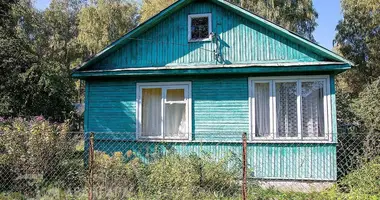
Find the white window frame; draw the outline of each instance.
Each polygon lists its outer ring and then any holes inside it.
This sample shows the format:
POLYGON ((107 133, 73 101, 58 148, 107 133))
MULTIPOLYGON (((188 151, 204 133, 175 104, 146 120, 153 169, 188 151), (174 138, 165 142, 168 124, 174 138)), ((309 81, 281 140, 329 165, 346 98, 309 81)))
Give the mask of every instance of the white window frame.
POLYGON ((192 133, 192 124, 191 93, 192 95, 191 88, 191 82, 152 82, 150 83, 137 83, 136 86, 136 136, 137 140, 162 141, 191 141, 192 133), (160 129, 161 134, 158 136, 141 136, 142 124, 142 90, 147 88, 162 88, 161 107, 161 131, 160 129), (164 125, 165 113, 164 111, 166 103, 182 103, 186 104, 187 121, 187 125, 186 129, 187 135, 186 137, 168 137, 164 135, 164 125), (184 101, 166 101, 166 93, 167 89, 184 89, 184 101))
POLYGON ((332 141, 332 127, 331 104, 330 83, 330 79, 329 75, 317 75, 315 76, 310 75, 306 76, 288 76, 280 77, 276 76, 272 77, 252 77, 248 78, 249 92, 249 114, 250 118, 249 125, 249 135, 251 141, 267 141, 282 142, 297 141, 314 142, 312 141, 321 142, 325 142, 332 141), (324 137, 304 137, 301 132, 302 126, 302 119, 301 88, 302 82, 309 82, 311 81, 323 81, 323 89, 324 95, 323 99, 324 113, 324 137), (297 127, 298 133, 297 137, 277 137, 276 128, 276 95, 275 84, 281 82, 297 82, 297 127), (269 90, 270 98, 270 134, 266 137, 257 137, 255 134, 255 122, 256 124, 255 115, 255 83, 269 83, 270 91, 269 90))
POLYGON ((206 13, 202 14, 189 14, 188 17, 188 42, 194 42, 207 41, 211 41, 210 36, 210 35, 212 32, 212 14, 210 13, 206 13), (196 18, 200 18, 203 17, 208 17, 208 33, 209 37, 202 39, 192 39, 191 34, 191 25, 192 19, 196 18))

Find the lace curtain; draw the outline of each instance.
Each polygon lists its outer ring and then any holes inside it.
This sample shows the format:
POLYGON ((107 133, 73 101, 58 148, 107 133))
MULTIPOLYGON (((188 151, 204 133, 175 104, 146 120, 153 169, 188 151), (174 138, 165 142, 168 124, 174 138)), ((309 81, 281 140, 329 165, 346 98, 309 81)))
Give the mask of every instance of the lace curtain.
POLYGON ((302 96, 302 137, 324 137, 324 113, 323 98, 324 94, 323 89, 323 81, 316 81, 314 82, 302 82, 301 88, 302 88, 301 94, 302 96))
MULTIPOLYGON (((325 133, 324 126, 325 126, 324 117, 324 80, 319 80, 317 81, 300 81, 278 82, 274 82, 274 90, 275 102, 273 102, 275 106, 273 116, 276 118, 275 131, 277 137, 298 137, 301 131, 302 137, 324 137, 325 133), (298 117, 297 107, 300 107, 301 111, 298 117), (299 86, 301 90, 300 94, 296 91, 299 86), (297 100, 298 96, 300 97, 300 105, 297 100), (297 123, 301 123, 300 130, 297 123), (299 117, 301 121, 298 121, 299 117)), ((255 128, 255 137, 267 137, 271 133, 270 124, 275 122, 270 116, 271 115, 270 110, 270 89, 271 85, 268 81, 267 83, 255 83, 255 128)))
POLYGON ((280 137, 298 137, 297 118, 297 82, 281 82, 275 84, 276 90, 276 106, 277 136, 280 137))

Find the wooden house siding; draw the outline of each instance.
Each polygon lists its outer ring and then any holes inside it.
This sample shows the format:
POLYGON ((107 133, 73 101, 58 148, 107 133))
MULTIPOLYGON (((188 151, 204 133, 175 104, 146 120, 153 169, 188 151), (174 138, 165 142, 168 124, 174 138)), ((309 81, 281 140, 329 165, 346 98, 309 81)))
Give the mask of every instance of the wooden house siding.
POLYGON ((88 105, 88 119, 87 123, 89 131, 100 132, 136 132, 136 82, 158 82, 163 81, 167 82, 174 81, 192 81, 193 138, 196 140, 215 139, 240 140, 241 132, 247 132, 249 124, 248 113, 248 85, 247 77, 240 78, 228 78, 224 79, 208 78, 189 78, 185 79, 181 78, 161 79, 157 78, 138 81, 136 80, 125 81, 121 80, 117 81, 88 81, 88 94, 87 99, 88 105))
POLYGON ((152 66, 157 67, 181 65, 204 65, 253 63, 286 62, 306 62, 323 61, 322 57, 312 52, 306 48, 257 24, 251 22, 235 13, 209 2, 194 2, 171 15, 157 25, 141 34, 138 37, 130 38, 127 44, 102 60, 95 65, 93 69, 116 69, 142 67, 148 67, 152 66), (220 52, 224 59, 225 63, 216 62, 213 51, 217 49, 215 42, 188 42, 187 31, 187 18, 189 14, 198 14, 201 13, 212 13, 212 30, 217 34, 220 39, 218 43, 220 47, 220 52))
POLYGON ((221 141, 226 140, 231 141, 241 141, 241 136, 242 132, 247 132, 249 128, 248 85, 247 77, 241 78, 227 78, 219 79, 215 78, 201 79, 195 79, 192 84, 193 96, 193 122, 194 140, 208 140, 221 141))
MULTIPOLYGON (((96 149, 111 153, 117 151, 125 152, 131 150, 144 161, 149 161, 149 154, 153 154, 158 149, 164 153, 169 149, 173 149, 178 153, 183 155, 191 153, 201 154, 207 152, 217 159, 225 158, 231 151, 240 156, 242 148, 240 143, 242 132, 249 132, 248 76, 234 77, 225 76, 223 79, 212 77, 151 78, 122 80, 99 80, 87 82, 86 98, 85 129, 87 133, 92 131, 96 133, 95 138, 96 149), (192 81, 192 134, 192 142, 168 142, 164 143, 135 141, 136 123, 136 82, 161 82, 164 81, 192 81)), ((256 142, 248 144, 248 165, 255 178, 276 179, 313 180, 336 180, 336 143, 264 143, 256 142)), ((333 124, 337 121, 334 117, 333 124)))
MULTIPOLYGON (((121 80, 105 80, 87 81, 86 96, 86 111, 85 130, 97 132, 125 132, 136 133, 136 82, 159 82, 192 81, 192 140, 217 140, 240 141, 242 132, 248 132, 249 128, 249 113, 248 90, 248 76, 236 77, 229 77, 227 76, 222 79, 218 78, 194 78, 190 77, 186 78, 157 78, 121 80)), ((335 87, 334 76, 330 74, 330 89, 332 116, 332 142, 336 142, 337 135, 335 93, 335 87)))

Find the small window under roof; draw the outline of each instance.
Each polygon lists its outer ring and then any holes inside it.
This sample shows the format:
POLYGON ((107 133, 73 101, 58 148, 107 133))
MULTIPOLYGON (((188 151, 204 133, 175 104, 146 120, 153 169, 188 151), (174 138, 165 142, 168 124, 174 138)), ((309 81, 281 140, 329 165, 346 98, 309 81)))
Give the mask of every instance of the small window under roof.
POLYGON ((205 14, 193 14, 188 16, 188 40, 189 42, 198 41, 205 41, 210 40, 209 36, 212 31, 211 22, 211 15, 212 14, 209 13, 205 14))

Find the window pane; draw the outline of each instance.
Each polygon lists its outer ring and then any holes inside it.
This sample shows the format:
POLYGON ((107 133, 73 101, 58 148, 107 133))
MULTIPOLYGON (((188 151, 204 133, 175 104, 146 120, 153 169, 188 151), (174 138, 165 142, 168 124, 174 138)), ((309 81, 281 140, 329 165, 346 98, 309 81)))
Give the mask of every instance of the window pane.
POLYGON ((312 82, 302 82, 301 86, 302 88, 302 133, 303 137, 324 137, 324 106, 323 99, 324 95, 323 88, 323 81, 316 81, 312 82))
POLYGON ((269 83, 255 83, 255 136, 258 137, 265 137, 269 136, 270 132, 270 104, 269 83))
POLYGON ((277 131, 277 135, 280 137, 297 137, 298 133, 297 128, 297 82, 284 82, 282 83, 276 83, 275 88, 276 86, 276 109, 277 131))
POLYGON ((161 134, 161 109, 162 89, 160 88, 145 88, 147 89, 142 89, 142 128, 141 135, 144 136, 160 136, 161 134))
POLYGON ((184 101, 184 89, 168 89, 167 92, 166 97, 166 101, 184 101))
POLYGON ((174 103, 172 104, 165 104, 165 110, 164 131, 164 136, 167 137, 187 137, 187 133, 186 135, 187 129, 186 108, 186 104, 174 103))
POLYGON ((208 17, 199 17, 197 18, 192 18, 191 21, 191 39, 204 39, 209 37, 209 35, 208 28, 209 30, 208 23, 208 17))

